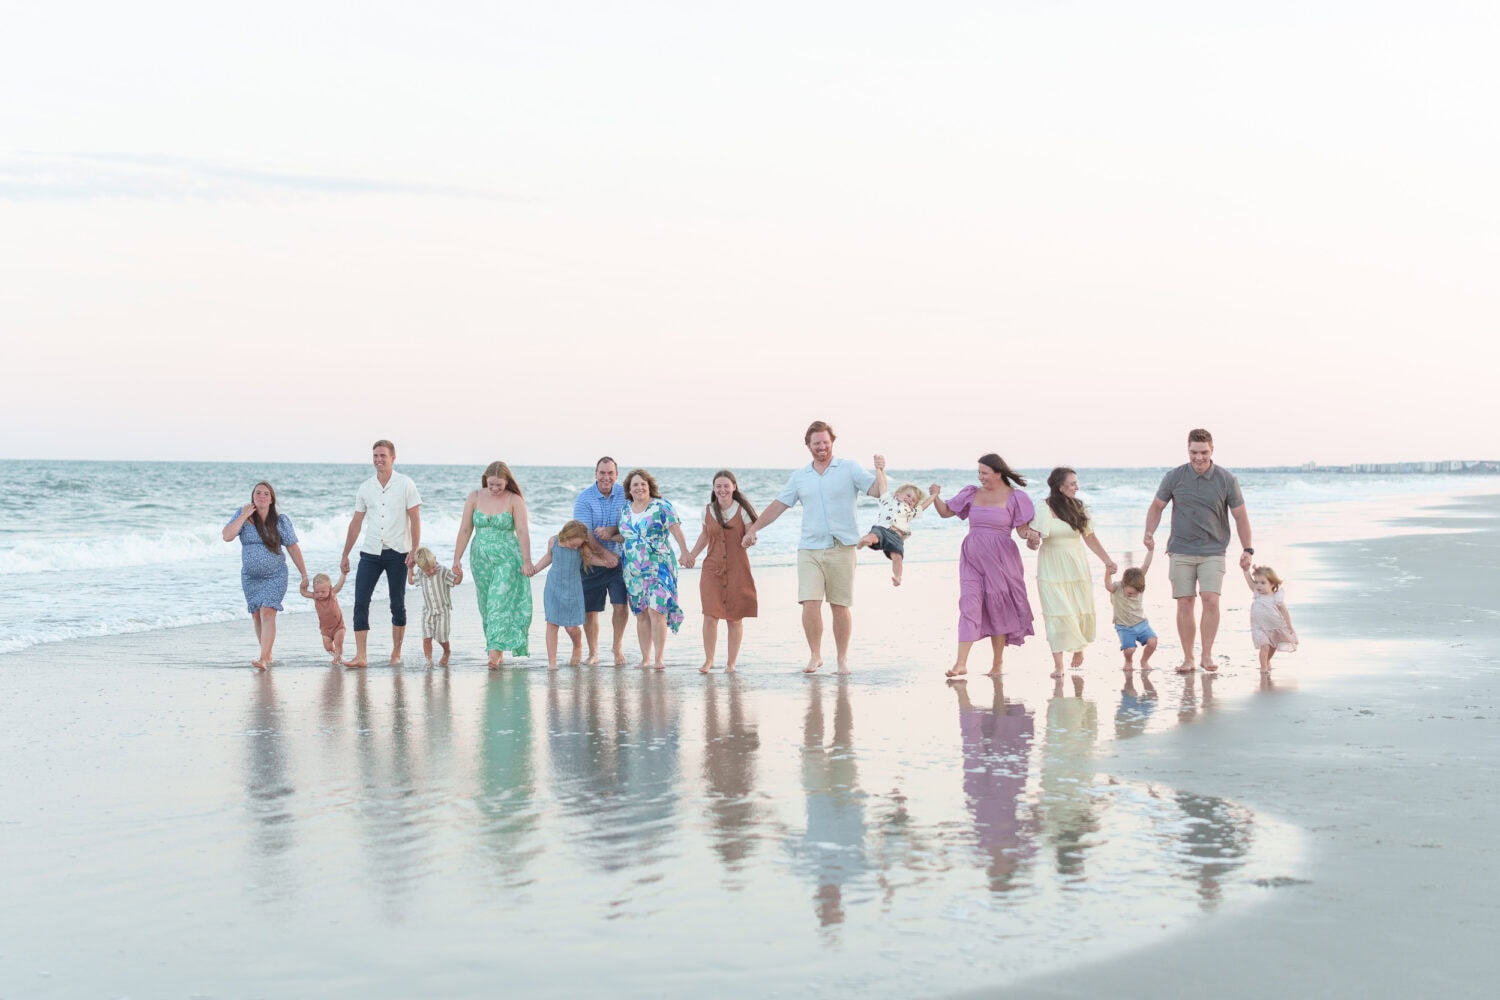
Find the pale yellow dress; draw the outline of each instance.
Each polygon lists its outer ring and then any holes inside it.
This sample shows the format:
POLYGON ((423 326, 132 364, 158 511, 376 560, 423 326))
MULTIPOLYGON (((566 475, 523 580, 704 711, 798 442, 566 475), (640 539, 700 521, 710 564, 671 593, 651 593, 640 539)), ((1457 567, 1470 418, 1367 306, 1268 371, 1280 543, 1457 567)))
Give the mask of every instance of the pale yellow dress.
POLYGON ((1082 534, 1057 517, 1045 503, 1037 503, 1031 526, 1043 536, 1037 558, 1037 584, 1049 648, 1054 652, 1071 652, 1081 650, 1094 641, 1096 632, 1094 598, 1088 552, 1082 539, 1093 532, 1091 522, 1086 522, 1082 534))

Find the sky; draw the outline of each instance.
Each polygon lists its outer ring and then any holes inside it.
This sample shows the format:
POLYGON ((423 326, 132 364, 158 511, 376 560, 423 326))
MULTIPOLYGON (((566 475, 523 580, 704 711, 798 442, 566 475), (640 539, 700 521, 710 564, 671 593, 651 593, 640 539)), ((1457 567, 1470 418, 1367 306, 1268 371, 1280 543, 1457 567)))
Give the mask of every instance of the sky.
POLYGON ((7 389, 0 397, 0 458, 363 461, 375 437, 393 438, 409 463, 590 464, 600 452, 628 452, 653 465, 773 467, 801 464, 807 422, 831 421, 847 454, 885 453, 894 466, 963 466, 992 450, 1019 466, 1161 466, 1183 461, 1187 429, 1209 427, 1226 466, 1500 457, 1494 405, 1500 324, 1499 12, 1493 3, 1149 2, 571 3, 78 3, 6 4, 0 60, 0 316, 7 389))

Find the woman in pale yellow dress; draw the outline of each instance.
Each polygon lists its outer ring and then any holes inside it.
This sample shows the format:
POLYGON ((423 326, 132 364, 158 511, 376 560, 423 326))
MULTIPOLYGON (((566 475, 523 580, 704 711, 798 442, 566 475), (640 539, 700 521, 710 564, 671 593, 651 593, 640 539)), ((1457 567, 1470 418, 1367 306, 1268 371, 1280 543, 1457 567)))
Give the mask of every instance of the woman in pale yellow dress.
POLYGON ((1047 638, 1054 662, 1053 678, 1063 677, 1063 656, 1072 652, 1071 668, 1081 668, 1085 647, 1095 639, 1095 615, 1091 573, 1085 546, 1112 572, 1118 569, 1095 536, 1086 507, 1077 499, 1078 481, 1076 473, 1070 468, 1058 467, 1048 477, 1049 495, 1045 503, 1038 506, 1031 527, 1039 538, 1030 538, 1028 546, 1039 549, 1037 560, 1038 592, 1045 622, 1047 638))

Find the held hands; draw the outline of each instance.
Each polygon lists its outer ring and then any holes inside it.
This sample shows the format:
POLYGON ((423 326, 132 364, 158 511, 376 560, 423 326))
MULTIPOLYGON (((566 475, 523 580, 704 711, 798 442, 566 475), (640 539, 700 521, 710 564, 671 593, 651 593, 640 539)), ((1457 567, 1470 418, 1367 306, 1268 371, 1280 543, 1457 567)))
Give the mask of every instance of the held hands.
POLYGON ((1105 565, 1105 570, 1107 575, 1115 574, 1118 570, 1118 567, 1116 563, 1111 560, 1106 560, 1105 565))
POLYGON ((754 528, 746 530, 742 538, 742 547, 747 549, 756 544, 757 537, 757 533, 754 528))
POLYGON ((874 468, 878 471, 883 471, 886 466, 886 460, 884 455, 880 454, 876 454, 873 456, 874 468))
POLYGON ((1144 535, 1143 544, 1147 550, 1154 551, 1155 544, 1154 539, 1154 535, 1148 533, 1144 535))
POLYGON ((934 500, 940 499, 941 488, 941 484, 934 483, 929 486, 929 496, 934 500))
POLYGON ((1252 555, 1248 552, 1242 552, 1239 564, 1242 569, 1248 572, 1252 565, 1252 555))
POLYGON ((350 570, 350 559, 346 553, 341 559, 340 566, 341 574, 347 576, 350 570))
POLYGON ((415 558, 415 552, 408 552, 405 559, 405 564, 409 569, 415 566, 416 561, 415 558))
POLYGON ((455 579, 455 585, 461 583, 463 578, 463 572, 460 560, 455 559, 451 569, 455 579))
POLYGON ((685 568, 691 569, 695 567, 696 559, 692 553, 685 553, 679 563, 685 568))
POLYGON ((606 541, 610 541, 609 532, 609 528, 601 526, 593 529, 593 533, 600 539, 606 541))
POLYGON ((1030 550, 1036 550, 1040 548, 1042 538, 1039 532, 1032 530, 1027 533, 1026 537, 1027 541, 1027 545, 1030 550))

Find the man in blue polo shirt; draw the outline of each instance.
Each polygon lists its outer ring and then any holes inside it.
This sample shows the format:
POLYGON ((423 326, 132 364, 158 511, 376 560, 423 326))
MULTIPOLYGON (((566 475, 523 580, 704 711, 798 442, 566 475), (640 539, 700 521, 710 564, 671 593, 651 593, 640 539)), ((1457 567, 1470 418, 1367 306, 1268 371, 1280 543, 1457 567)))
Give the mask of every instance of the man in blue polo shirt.
POLYGON ((1210 674, 1218 669, 1211 652, 1220 622, 1220 600, 1232 516, 1242 549, 1239 567, 1249 569, 1254 551, 1249 518, 1236 476, 1212 462, 1213 442, 1210 432, 1200 428, 1190 431, 1188 438, 1189 462, 1166 473, 1148 510, 1143 541, 1148 550, 1154 547, 1154 534, 1167 503, 1173 507, 1168 547, 1169 577, 1177 607, 1176 623, 1184 657, 1176 672, 1192 674, 1195 633, 1201 634, 1201 667, 1210 674), (1194 608, 1197 598, 1202 597, 1201 628, 1195 628, 1194 608))
POLYGON ((822 605, 825 600, 830 604, 839 673, 848 673, 847 653, 852 630, 851 604, 857 542, 864 533, 855 521, 855 505, 860 492, 878 499, 886 490, 885 463, 883 455, 874 455, 874 476, 857 463, 833 458, 834 431, 826 422, 814 420, 805 433, 804 442, 812 456, 812 462, 792 474, 782 491, 745 533, 742 545, 753 546, 758 532, 799 501, 803 507, 801 535, 798 552, 798 599, 802 606, 802 624, 810 652, 806 673, 816 672, 822 665, 821 645, 823 630, 822 605))
MULTIPOLYGON (((609 568, 597 567, 586 571, 584 577, 585 609, 586 615, 584 629, 588 647, 587 664, 595 665, 599 662, 598 651, 599 617, 605 606, 606 595, 613 607, 612 617, 614 666, 624 666, 623 638, 629 615, 626 590, 621 565, 609 568)), ((623 548, 619 542, 608 540, 600 529, 616 528, 628 500, 618 479, 617 463, 607 456, 597 460, 595 471, 595 484, 581 491, 575 501, 574 517, 596 535, 600 543, 618 556, 623 548)))

